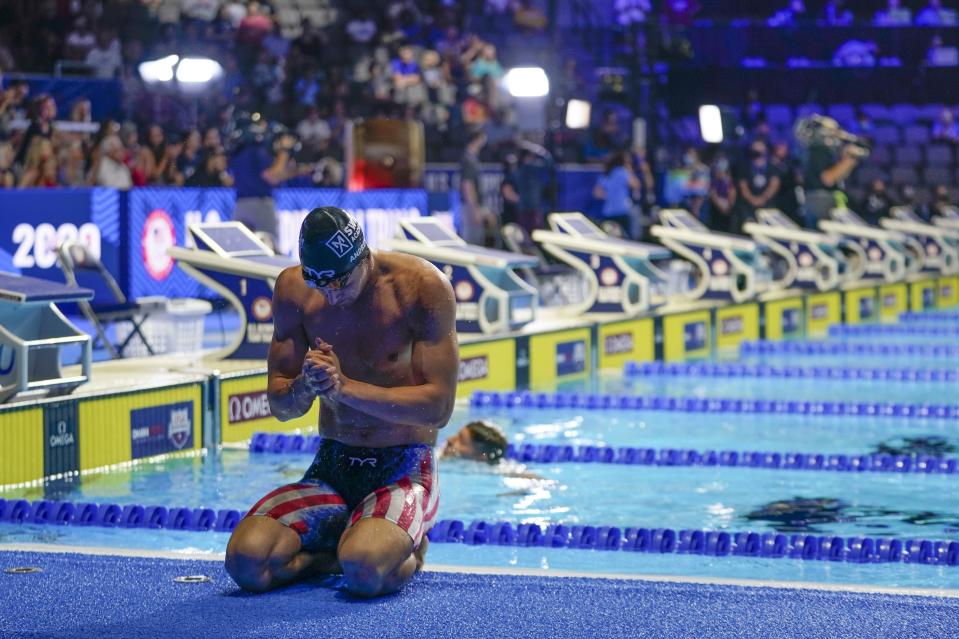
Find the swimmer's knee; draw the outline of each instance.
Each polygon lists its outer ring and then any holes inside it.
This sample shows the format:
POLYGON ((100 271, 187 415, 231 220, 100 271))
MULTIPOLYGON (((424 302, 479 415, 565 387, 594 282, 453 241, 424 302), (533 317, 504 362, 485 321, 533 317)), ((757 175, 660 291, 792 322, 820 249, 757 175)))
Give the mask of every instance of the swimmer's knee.
POLYGON ((274 520, 264 517, 250 517, 241 521, 231 536, 226 550, 225 567, 228 573, 241 588, 253 592, 264 592, 274 585, 273 567, 283 565, 290 561, 297 552, 298 540, 293 532, 274 520), (293 535, 295 539, 288 539, 289 535, 293 535))
POLYGON ((339 560, 348 590, 355 595, 365 597, 373 597, 384 593, 390 568, 370 556, 346 556, 340 555, 339 560))

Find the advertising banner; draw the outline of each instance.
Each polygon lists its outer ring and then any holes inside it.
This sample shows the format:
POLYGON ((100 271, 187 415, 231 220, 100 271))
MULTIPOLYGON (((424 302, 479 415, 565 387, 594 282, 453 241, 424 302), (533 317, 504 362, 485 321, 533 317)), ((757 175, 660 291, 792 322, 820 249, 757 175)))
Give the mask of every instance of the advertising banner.
POLYGON ((755 303, 716 309, 716 340, 717 350, 739 349, 741 342, 748 340, 755 340, 759 338, 759 306, 755 303))
MULTIPOLYGON (((57 246, 65 241, 81 242, 92 255, 99 258, 123 288, 125 284, 121 268, 121 230, 120 195, 116 190, 99 188, 34 189, 0 190, 0 270, 60 282, 65 280, 58 263, 57 246)), ((101 277, 79 274, 79 285, 95 290, 95 300, 112 301, 112 295, 101 277)))

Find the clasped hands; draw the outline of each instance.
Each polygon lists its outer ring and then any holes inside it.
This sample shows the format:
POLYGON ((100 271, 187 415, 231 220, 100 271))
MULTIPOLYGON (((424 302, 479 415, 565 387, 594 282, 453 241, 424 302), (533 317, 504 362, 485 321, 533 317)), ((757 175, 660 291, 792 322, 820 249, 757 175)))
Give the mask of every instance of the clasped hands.
POLYGON ((308 351, 304 359, 301 375, 307 388, 318 397, 328 400, 337 400, 346 379, 341 370, 339 360, 331 345, 319 338, 315 338, 315 347, 308 351))

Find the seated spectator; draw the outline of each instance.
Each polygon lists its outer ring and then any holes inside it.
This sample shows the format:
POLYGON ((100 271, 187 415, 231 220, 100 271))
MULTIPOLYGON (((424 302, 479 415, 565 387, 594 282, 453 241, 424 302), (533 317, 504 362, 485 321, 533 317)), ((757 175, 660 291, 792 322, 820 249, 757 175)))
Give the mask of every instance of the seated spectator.
POLYGON ((532 0, 518 0, 513 11, 513 19, 516 26, 522 29, 526 29, 532 31, 541 31, 546 27, 547 19, 544 13, 537 7, 533 5, 532 0))
POLYGON ((216 127, 208 127, 203 134, 203 138, 202 145, 204 149, 216 148, 220 147, 222 143, 219 129, 216 127))
POLYGON ((854 23, 854 17, 852 11, 845 6, 845 0, 827 0, 824 10, 824 21, 826 25, 833 26, 848 26, 854 23))
POLYGON ((948 187, 942 184, 938 184, 934 189, 933 200, 930 206, 930 213, 934 215, 945 215, 949 212, 955 209, 956 204, 954 203, 948 187))
POLYGON ((8 135, 10 124, 13 120, 27 119, 26 106, 26 99, 29 94, 29 85, 25 80, 19 79, 10 81, 0 95, 0 136, 8 135))
POLYGON ((95 47, 96 43, 96 37, 92 30, 88 26, 87 18, 82 15, 76 18, 74 22, 73 28, 68 34, 64 43, 64 55, 67 59, 77 61, 84 61, 89 51, 95 47))
POLYGON ((369 48, 377 34, 377 24, 373 19, 368 9, 363 8, 346 23, 345 31, 352 45, 354 50, 365 50, 369 48))
POLYGON ((691 26, 694 16, 700 11, 701 7, 696 0, 668 0, 663 9, 663 15, 667 25, 674 27, 687 27, 691 26))
POLYGON ((16 187, 16 176, 13 170, 14 151, 12 145, 6 142, 0 142, 0 189, 10 189, 16 187))
POLYGON ((54 187, 59 185, 57 166, 57 158, 52 141, 38 135, 31 142, 25 158, 24 169, 18 185, 21 188, 54 187))
POLYGON ((809 17, 803 0, 790 0, 788 7, 776 12, 766 23, 772 27, 778 27, 795 26, 809 17))
POLYGON ((97 36, 96 46, 91 49, 86 56, 85 61, 93 70, 96 78, 109 79, 115 78, 122 65, 121 51, 119 42, 113 34, 102 30, 97 36))
POLYGON ((25 162, 26 155, 35 137, 41 137, 52 140, 54 134, 53 123, 57 114, 57 105, 53 97, 48 94, 40 94, 31 103, 30 114, 31 122, 24 135, 15 161, 20 164, 25 162))
POLYGON ((482 80, 487 74, 498 81, 504 74, 503 68, 496 57, 496 49, 494 45, 488 43, 483 45, 478 57, 471 63, 469 69, 472 76, 478 80, 482 80))
POLYGON ((234 179, 227 169, 227 158, 225 150, 221 147, 213 147, 205 149, 200 167, 186 180, 186 186, 208 188, 233 187, 234 179))
POLYGON ((125 163, 126 157, 126 152, 119 136, 111 134, 105 137, 101 143, 99 156, 93 171, 93 183, 98 186, 110 187, 122 190, 129 190, 133 185, 130 170, 125 163))
POLYGON ((398 57, 392 61, 391 68, 395 102, 402 104, 419 104, 425 100, 426 93, 422 83, 422 79, 419 64, 415 61, 413 48, 409 46, 403 46, 399 48, 398 57))
POLYGON ((862 67, 875 66, 877 60, 878 50, 878 45, 874 42, 851 39, 838 48, 833 57, 833 66, 858 67, 862 67))
POLYGON ((306 160, 310 162, 315 161, 327 147, 331 136, 331 129, 327 121, 321 117, 319 109, 315 106, 309 108, 307 115, 297 126, 296 131, 303 145, 303 149, 307 156, 306 160))
POLYGON ((83 143, 79 139, 73 138, 65 141, 58 151, 57 163, 60 169, 58 179, 59 185, 69 187, 87 186, 86 163, 83 143))
POLYGON ((954 144, 959 143, 959 126, 955 121, 954 115, 951 109, 946 108, 941 111, 938 121, 934 123, 932 131, 932 136, 935 140, 948 142, 954 144))
POLYGON ((614 9, 617 23, 622 26, 627 26, 644 23, 652 12, 652 5, 651 0, 615 0, 614 5, 614 9))
POLYGON ((915 187, 909 184, 901 185, 900 195, 896 203, 898 205, 908 207, 917 215, 924 220, 928 220, 930 212, 926 202, 921 200, 918 192, 915 187))
POLYGON ((884 181, 878 178, 873 180, 864 196, 862 201, 858 205, 858 211, 869 224, 878 225, 879 219, 887 216, 892 203, 884 181))
POLYGON ((943 8, 941 0, 929 0, 927 6, 920 11, 916 17, 916 25, 921 26, 954 26, 959 24, 956 11, 952 9, 943 8))
POLYGON ((177 170, 182 174, 184 182, 188 181, 191 176, 199 169, 202 163, 202 148, 199 130, 191 129, 182 136, 182 151, 176 161, 177 170))
POLYGON ((901 0, 887 0, 887 8, 876 13, 873 21, 875 26, 884 27, 889 27, 910 26, 912 22, 912 11, 907 7, 901 7, 901 0))
POLYGON ((936 35, 932 38, 931 43, 926 55, 926 62, 927 66, 944 67, 955 66, 959 65, 959 50, 954 46, 944 46, 942 36, 936 35))
POLYGON ((207 23, 212 23, 216 18, 220 10, 221 0, 181 0, 181 14, 191 19, 207 23))

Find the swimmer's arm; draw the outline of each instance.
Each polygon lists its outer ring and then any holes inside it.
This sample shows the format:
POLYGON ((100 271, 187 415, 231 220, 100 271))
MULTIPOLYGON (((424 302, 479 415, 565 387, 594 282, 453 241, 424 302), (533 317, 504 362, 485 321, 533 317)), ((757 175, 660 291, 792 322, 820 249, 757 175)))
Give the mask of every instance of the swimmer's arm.
POLYGON ((425 266, 420 291, 420 303, 414 314, 415 332, 411 360, 415 379, 422 380, 418 385, 386 388, 345 378, 338 400, 345 405, 385 421, 419 427, 441 428, 445 426, 453 410, 459 365, 455 323, 455 303, 450 282, 434 266, 425 266))
POLYGON ((315 394, 300 374, 308 348, 308 342, 302 326, 299 309, 289 294, 295 285, 295 274, 288 270, 281 273, 276 283, 273 300, 274 332, 268 356, 268 398, 272 414, 280 421, 286 421, 301 416, 310 410, 315 399, 315 394))

